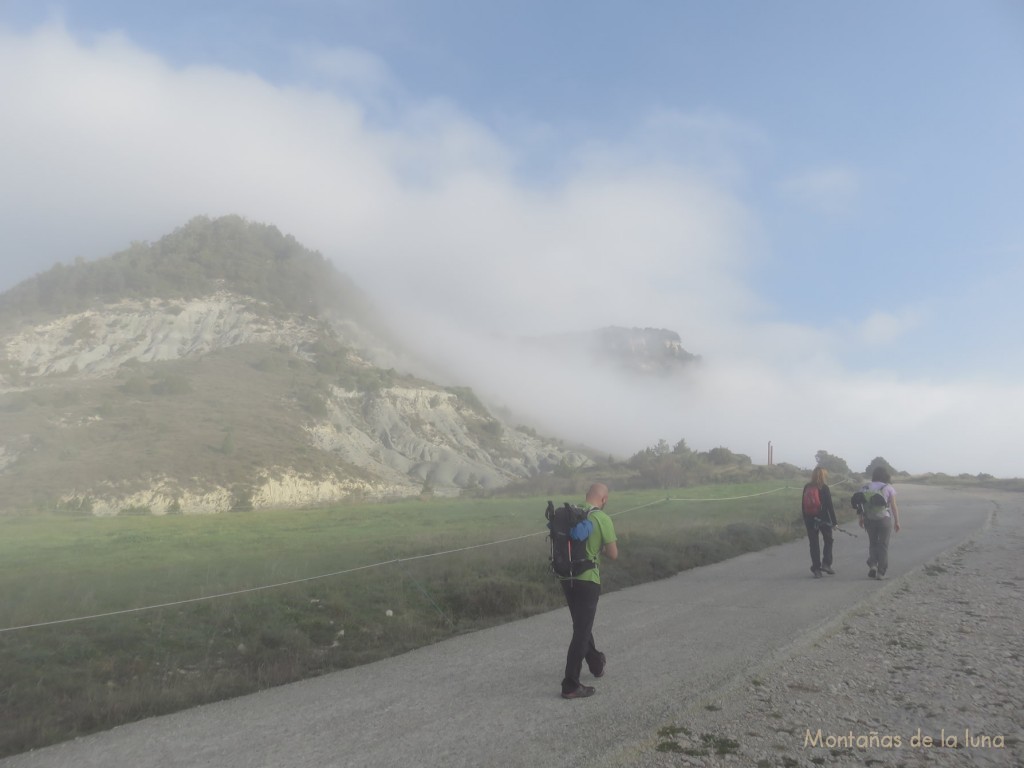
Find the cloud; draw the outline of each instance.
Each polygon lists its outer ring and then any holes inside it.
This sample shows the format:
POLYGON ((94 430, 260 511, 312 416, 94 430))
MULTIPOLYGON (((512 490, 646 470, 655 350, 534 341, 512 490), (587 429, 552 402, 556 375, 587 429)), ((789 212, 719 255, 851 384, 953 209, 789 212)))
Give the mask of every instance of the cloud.
MULTIPOLYGON (((721 444, 759 460, 770 439, 777 459, 808 467, 819 448, 845 457, 856 467, 881 454, 902 469, 1021 474, 1003 439, 1024 425, 1000 412, 998 402, 1020 402, 1021 387, 982 381, 942 384, 842 370, 835 352, 852 342, 845 330, 770 321, 773 299, 760 295, 753 277, 762 240, 757 212, 730 186, 744 171, 728 147, 744 130, 724 120, 656 114, 632 136, 570 149, 571 160, 541 181, 522 180, 520 152, 456 105, 443 100, 411 101, 372 54, 348 50, 314 51, 308 64, 358 87, 339 96, 338 89, 275 85, 257 76, 213 67, 175 68, 118 34, 83 43, 55 23, 21 36, 0 30, 0 87, 6 110, 0 125, 0 273, 4 288, 59 261, 108 255, 135 240, 155 240, 196 215, 237 214, 274 225, 328 256, 365 288, 450 383, 468 384, 558 435, 626 455, 664 438, 705 450, 721 444), (556 360, 523 351, 520 336, 599 328, 609 325, 665 327, 679 332, 685 348, 706 358, 698 372, 644 387, 614 372, 591 373, 589 361, 556 360), (709 162, 666 162, 673 152, 668 125, 703 135, 709 162), (370 120, 366 105, 374 89, 387 90, 392 108, 370 120), (656 148, 641 137, 662 136, 656 148)), ((792 178, 787 192, 833 213, 851 209, 861 191, 857 173, 835 167, 792 178)), ((924 320, 912 311, 876 315, 855 331, 867 340, 904 338, 924 320)))
POLYGON ((858 341, 866 345, 883 347, 895 344, 902 337, 922 326, 924 318, 920 311, 911 309, 900 312, 873 312, 865 319, 857 330, 858 341))
POLYGON ((396 84, 387 64, 378 57, 367 51, 351 47, 329 47, 317 44, 304 44, 292 48, 292 56, 301 69, 311 74, 325 78, 329 81, 362 92, 372 93, 395 88, 396 84))
POLYGON ((590 140, 573 152, 573 159, 586 167, 633 169, 638 167, 657 168, 686 173, 689 177, 725 188, 733 188, 745 182, 748 174, 744 158, 745 151, 765 148, 769 143, 766 137, 754 127, 719 112, 704 110, 687 113, 674 109, 656 108, 637 120, 637 124, 617 144, 604 140, 590 140))
MULTIPOLYGON (((207 67, 176 70, 117 35, 102 37, 89 47, 71 38, 61 25, 50 25, 24 38, 2 38, 3 87, 12 108, 0 129, 4 166, 12 171, 0 192, 4 229, 18 259, 40 270, 59 260, 104 255, 134 239, 154 239, 196 214, 236 213, 275 224, 331 256, 370 290, 426 312, 442 306, 490 331, 533 332, 629 322, 712 329, 753 296, 738 275, 752 218, 738 200, 699 179, 647 165, 605 165, 592 158, 577 165, 572 175, 542 188, 524 185, 513 177, 514 153, 479 123, 445 102, 409 103, 388 126, 369 126, 361 103, 324 91, 274 86, 251 75, 207 67)), ((26 274, 22 263, 8 274, 26 274)))
POLYGON ((780 185, 782 196, 807 209, 829 217, 844 217, 855 213, 862 193, 863 181, 861 173, 849 167, 833 166, 808 170, 785 179, 780 185))

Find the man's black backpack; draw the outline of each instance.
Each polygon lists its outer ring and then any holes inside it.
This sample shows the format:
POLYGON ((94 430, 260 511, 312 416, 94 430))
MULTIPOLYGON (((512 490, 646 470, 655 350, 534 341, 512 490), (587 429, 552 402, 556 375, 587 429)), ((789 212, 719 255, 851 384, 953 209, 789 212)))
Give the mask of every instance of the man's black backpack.
POLYGON ((594 562, 587 558, 586 545, 594 524, 588 519, 589 511, 566 502, 562 507, 556 508, 550 500, 545 513, 549 530, 549 538, 551 545, 550 561, 553 572, 561 578, 574 577, 597 566, 594 562))

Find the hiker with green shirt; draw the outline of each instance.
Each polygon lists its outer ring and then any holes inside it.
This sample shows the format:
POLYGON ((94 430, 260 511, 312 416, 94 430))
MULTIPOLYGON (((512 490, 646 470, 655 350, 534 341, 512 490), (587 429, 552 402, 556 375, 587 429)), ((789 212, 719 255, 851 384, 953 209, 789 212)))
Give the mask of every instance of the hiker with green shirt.
POLYGON ((603 511, 608 499, 609 492, 607 486, 601 483, 594 483, 587 492, 584 508, 588 510, 588 519, 594 524, 586 543, 587 559, 594 565, 573 576, 562 578, 561 585, 572 617, 573 633, 568 650, 564 677, 562 683, 562 697, 568 699, 588 697, 595 693, 595 687, 580 684, 580 676, 584 659, 593 677, 603 677, 606 664, 606 656, 596 649, 592 631, 601 590, 600 582, 599 559, 602 552, 611 560, 617 559, 618 553, 614 528, 611 518, 603 511))

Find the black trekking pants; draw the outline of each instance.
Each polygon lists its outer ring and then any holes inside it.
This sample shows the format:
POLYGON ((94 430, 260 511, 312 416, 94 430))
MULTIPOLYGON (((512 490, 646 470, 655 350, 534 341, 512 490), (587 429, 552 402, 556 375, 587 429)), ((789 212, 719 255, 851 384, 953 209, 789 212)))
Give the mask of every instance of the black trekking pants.
POLYGON ((574 579, 565 579, 560 582, 572 617, 573 633, 567 654, 565 673, 562 683, 562 693, 574 692, 580 685, 580 676, 584 659, 591 671, 600 671, 604 665, 604 656, 596 649, 592 631, 601 590, 600 584, 574 579))
POLYGON ((831 567, 833 560, 833 536, 831 527, 827 525, 820 525, 817 517, 805 517, 804 520, 809 540, 812 570, 816 572, 821 570, 822 566, 831 567), (824 544, 824 550, 822 553, 819 539, 819 531, 824 544))

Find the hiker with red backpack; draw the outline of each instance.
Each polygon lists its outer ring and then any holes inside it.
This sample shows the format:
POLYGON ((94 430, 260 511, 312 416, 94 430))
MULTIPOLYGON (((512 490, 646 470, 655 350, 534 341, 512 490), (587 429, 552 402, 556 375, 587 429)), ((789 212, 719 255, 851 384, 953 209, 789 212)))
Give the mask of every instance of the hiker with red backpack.
POLYGON ((838 525, 829 487, 826 483, 828 471, 820 466, 813 470, 810 481, 803 487, 802 502, 802 512, 809 540, 811 560, 811 570, 814 578, 821 578, 823 573, 834 575, 832 567, 833 555, 833 529, 838 525), (819 533, 824 545, 822 550, 819 533))

